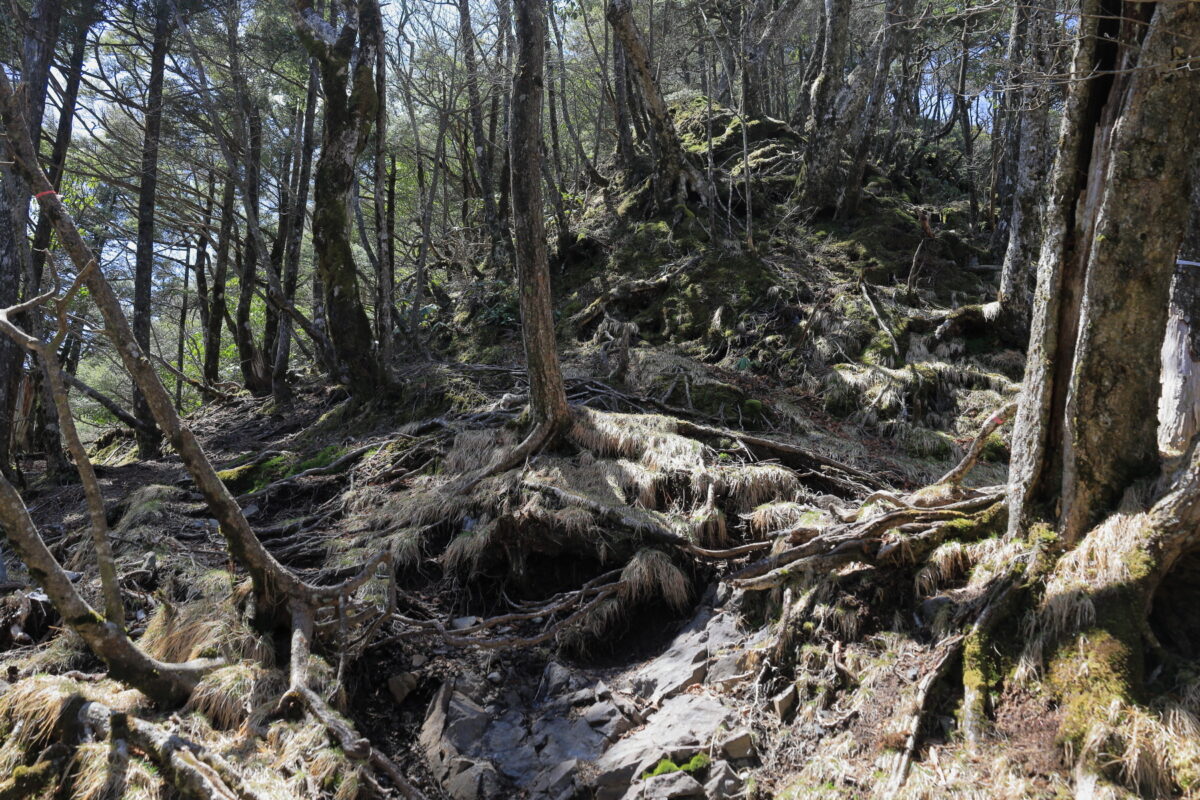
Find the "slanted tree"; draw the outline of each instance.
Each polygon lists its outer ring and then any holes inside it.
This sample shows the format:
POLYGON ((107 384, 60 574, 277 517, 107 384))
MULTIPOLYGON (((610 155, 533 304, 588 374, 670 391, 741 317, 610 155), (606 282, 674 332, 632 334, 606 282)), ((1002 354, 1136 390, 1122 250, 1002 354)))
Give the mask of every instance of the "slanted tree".
POLYGON ((692 195, 705 201, 711 193, 703 175, 687 157, 655 75, 648 51, 633 19, 630 0, 609 0, 606 11, 606 16, 624 51, 643 100, 656 155, 655 176, 655 194, 661 208, 673 207, 680 213, 692 195))

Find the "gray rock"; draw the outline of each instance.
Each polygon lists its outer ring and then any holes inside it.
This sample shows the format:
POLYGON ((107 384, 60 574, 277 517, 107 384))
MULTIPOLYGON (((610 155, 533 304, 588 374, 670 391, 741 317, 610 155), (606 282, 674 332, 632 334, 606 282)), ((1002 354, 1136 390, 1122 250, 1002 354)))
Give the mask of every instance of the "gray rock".
POLYGON ((425 665, 429 661, 428 657, 422 654, 414 654, 410 660, 411 666, 415 669, 425 665))
POLYGON ((393 698, 397 704, 402 704, 417 684, 419 679, 415 673, 409 672, 405 672, 390 677, 387 682, 387 687, 393 698))
POLYGON ((494 767, 487 761, 472 761, 460 758, 455 765, 461 768, 442 784, 448 795, 456 800, 482 800, 486 798, 498 798, 506 796, 501 779, 494 767))
POLYGON ((707 671, 708 650, 706 625, 712 614, 711 609, 701 609, 697 616, 675 637, 668 649, 635 673, 632 678, 632 686, 635 691, 654 705, 678 693, 689 685, 703 681, 707 671))
POLYGON ((583 682, 573 672, 563 665, 553 661, 548 663, 544 671, 539 689, 539 696, 544 699, 554 700, 580 688, 583 682))
POLYGON ((621 735, 634 726, 625 716, 614 702, 610 700, 602 700, 583 711, 583 717, 587 723, 611 741, 615 741, 621 735))
POLYGON ((651 716, 645 726, 613 744, 596 762, 597 773, 594 780, 597 800, 615 800, 622 797, 635 778, 654 766, 662 757, 669 756, 675 761, 685 760, 713 742, 720 730, 732 727, 733 713, 719 699, 711 696, 687 694, 667 699, 659 711, 651 716))
POLYGON ((551 770, 542 772, 529 789, 533 796, 550 798, 571 797, 575 794, 575 777, 579 768, 579 761, 571 759, 556 764, 551 770))
POLYGON ((458 758, 476 752, 489 721, 489 715, 483 708, 465 695, 455 690, 455 684, 452 680, 442 686, 430 706, 421 730, 419 741, 434 776, 443 782, 452 775, 452 766, 458 758))
POLYGON ((705 789, 699 782, 688 773, 680 771, 666 774, 647 779, 642 787, 642 797, 648 800, 670 800, 678 798, 705 797, 705 789))
POLYGON ((724 754, 731 759, 739 759, 751 757, 756 752, 752 736, 749 730, 742 728, 734 731, 721 742, 721 749, 724 754))
POLYGON ((737 796, 744 790, 744 782, 741 778, 733 769, 729 763, 724 761, 717 761, 710 765, 707 779, 704 788, 707 797, 711 800, 723 800, 737 796))
POLYGON ((572 759, 583 761, 590 761, 598 757, 607 744, 604 734, 595 730, 582 718, 568 719, 556 716, 541 718, 534 723, 532 735, 532 744, 538 752, 539 758, 542 762, 557 763, 572 759))
POLYGON ((471 627, 479 623, 480 619, 475 616, 463 616, 465 617, 456 618, 451 621, 451 628, 455 630, 459 630, 471 627))

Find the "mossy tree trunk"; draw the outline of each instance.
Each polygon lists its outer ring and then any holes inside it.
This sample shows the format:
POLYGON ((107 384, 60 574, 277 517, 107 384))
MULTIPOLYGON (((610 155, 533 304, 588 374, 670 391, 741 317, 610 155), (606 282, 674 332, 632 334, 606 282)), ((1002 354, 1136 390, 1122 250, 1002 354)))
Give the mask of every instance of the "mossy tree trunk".
POLYGON ((1061 707, 1060 737, 1077 757, 1076 777, 1082 797, 1120 776, 1112 766, 1122 757, 1108 752, 1121 737, 1119 721, 1135 711, 1144 684, 1146 642, 1155 642, 1147 621, 1158 587, 1181 557, 1200 548, 1200 453, 1192 452, 1189 463, 1146 514, 1114 514, 1124 495, 1139 482, 1148 485, 1161 471, 1154 410, 1159 394, 1159 351, 1166 327, 1168 292, 1186 219, 1185 177, 1198 144, 1193 130, 1200 121, 1200 75, 1178 67, 1178 58, 1200 35, 1200 4, 1088 0, 1082 8, 1071 71, 1073 78, 1064 112, 1039 267, 1028 364, 1015 429, 1009 488, 1010 534, 1025 534, 1041 521, 1059 530, 1058 548, 1072 553, 1051 567, 1045 608, 1064 602, 1088 609, 1061 620, 1051 613, 1038 616, 1049 685, 1061 707))
POLYGON ((687 158, 655 76, 649 54, 633 19, 630 0, 609 0, 606 10, 606 17, 625 52, 627 64, 632 70, 642 97, 657 157, 656 172, 656 196, 661 207, 673 203, 678 207, 685 206, 690 194, 707 199, 709 191, 701 173, 687 158))
POLYGON ((837 98, 843 83, 843 73, 849 36, 851 0, 825 0, 824 29, 819 71, 809 91, 809 111, 805 126, 805 133, 808 139, 805 155, 805 169, 802 201, 821 210, 836 206, 839 185, 837 178, 843 137, 837 131, 837 98))
POLYGON ((314 193, 313 240, 322 287, 328 333, 336 358, 337 378, 348 385, 352 393, 363 398, 379 387, 384 373, 376 360, 371 326, 361 300, 351 244, 350 199, 355 187, 355 166, 369 139, 378 100, 374 76, 376 50, 382 45, 382 18, 377 0, 348 0, 342 4, 345 23, 336 31, 315 12, 311 0, 296 0, 293 8, 296 27, 302 41, 318 65, 325 104, 321 153, 316 166, 314 193))
POLYGON ((1197 141, 1199 74, 1175 68, 1174 47, 1186 52, 1192 37, 1200 34, 1200 6, 1194 3, 1123 3, 1116 0, 1092 0, 1084 5, 1072 70, 1074 78, 1064 113, 1040 262, 1028 364, 1015 431, 1010 483, 1010 528, 1020 530, 1039 518, 1054 517, 1068 545, 1113 510, 1133 481, 1155 477, 1159 470, 1154 409, 1158 401, 1160 348, 1166 326, 1169 286, 1186 218, 1185 179, 1197 141))

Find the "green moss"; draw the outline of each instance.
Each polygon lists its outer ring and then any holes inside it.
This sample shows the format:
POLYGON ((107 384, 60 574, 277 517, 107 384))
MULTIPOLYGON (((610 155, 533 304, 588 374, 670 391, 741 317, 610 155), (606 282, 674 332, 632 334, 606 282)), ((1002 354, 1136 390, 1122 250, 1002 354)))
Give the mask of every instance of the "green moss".
POLYGON ((1127 637, 1130 631, 1133 614, 1127 609, 1126 617, 1131 621, 1119 626, 1125 635, 1115 635, 1105 628, 1094 627, 1083 632, 1061 646, 1051 661, 1049 675, 1051 686, 1058 695, 1063 714, 1059 732, 1059 740, 1079 748, 1097 719, 1102 719, 1114 703, 1127 704, 1133 702, 1133 687, 1138 685, 1140 676, 1140 655, 1127 637))
POLYGON ((641 777, 645 779, 675 772, 697 773, 707 769, 711 760, 705 753, 698 753, 685 764, 679 765, 666 758, 662 759, 653 769, 646 772, 641 777))

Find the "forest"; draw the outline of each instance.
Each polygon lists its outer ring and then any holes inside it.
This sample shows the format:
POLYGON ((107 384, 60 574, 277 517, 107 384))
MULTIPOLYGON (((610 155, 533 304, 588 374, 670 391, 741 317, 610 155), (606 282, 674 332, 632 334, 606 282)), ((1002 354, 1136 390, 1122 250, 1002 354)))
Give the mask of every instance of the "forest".
POLYGON ((1187 798, 1200 794, 1200 0, 8 0, 0 23, 0 800, 470 800, 1187 798))

